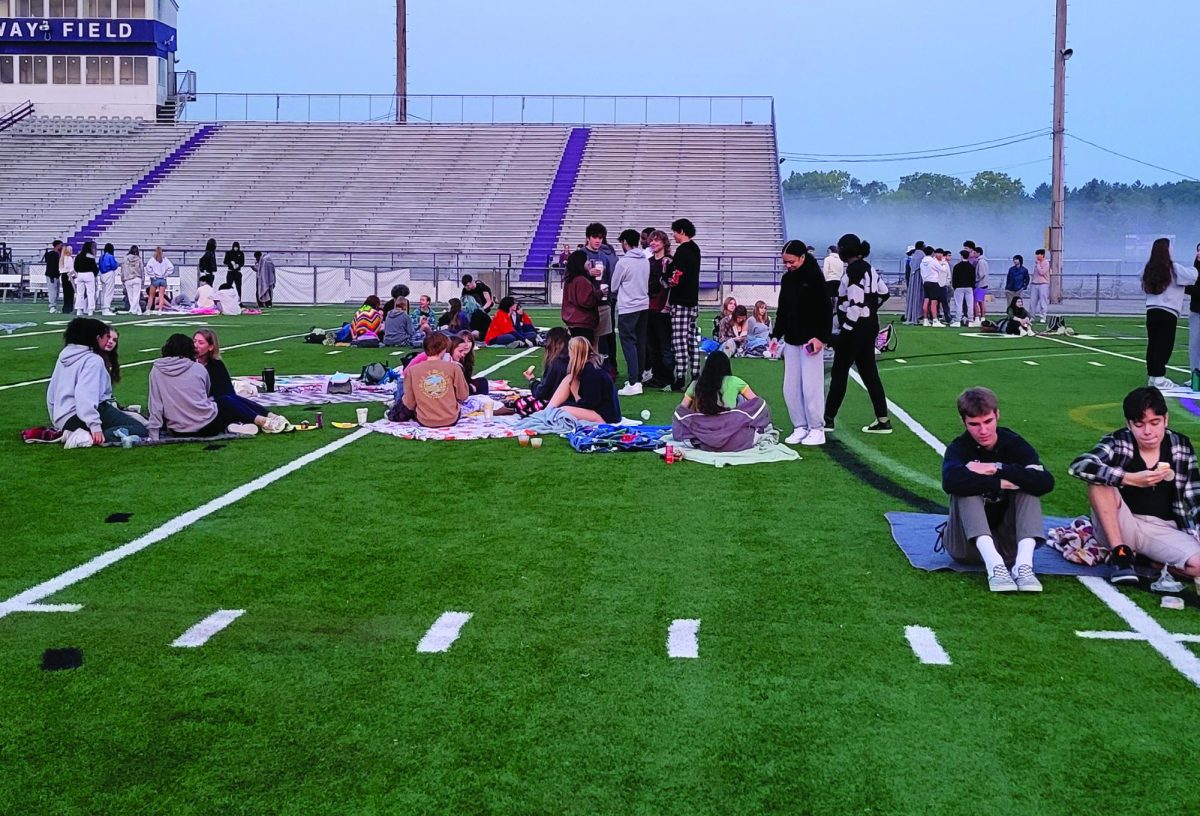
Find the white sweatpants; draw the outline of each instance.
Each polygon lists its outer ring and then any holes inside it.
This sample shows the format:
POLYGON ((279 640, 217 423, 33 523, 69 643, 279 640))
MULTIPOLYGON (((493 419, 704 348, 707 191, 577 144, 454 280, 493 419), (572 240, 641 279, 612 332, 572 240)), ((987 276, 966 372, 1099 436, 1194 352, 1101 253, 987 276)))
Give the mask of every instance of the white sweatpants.
POLYGON ((825 406, 825 370, 823 353, 809 354, 803 346, 784 343, 782 354, 784 362, 784 373, 783 392, 789 415, 795 429, 823 430, 825 406))
POLYGON ((100 274, 98 282, 99 288, 99 302, 102 312, 109 313, 112 311, 112 303, 115 289, 116 275, 114 272, 100 274))
POLYGON ((84 273, 77 273, 75 283, 75 299, 76 315, 92 315, 96 307, 96 274, 89 272, 84 273))
POLYGON ((142 313, 140 307, 140 300, 142 292, 141 281, 131 279, 123 283, 125 294, 130 306, 130 314, 139 315, 142 313))
POLYGON ((1049 283, 1035 283, 1030 285, 1031 301, 1029 311, 1032 318, 1045 319, 1047 315, 1049 302, 1049 283))

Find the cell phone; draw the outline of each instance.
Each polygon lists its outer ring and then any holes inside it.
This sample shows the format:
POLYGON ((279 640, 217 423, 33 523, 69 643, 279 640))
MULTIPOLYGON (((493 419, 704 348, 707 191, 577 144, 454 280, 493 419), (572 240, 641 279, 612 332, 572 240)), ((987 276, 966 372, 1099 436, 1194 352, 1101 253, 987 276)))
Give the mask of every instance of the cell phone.
POLYGON ((808 354, 817 354, 817 349, 810 340, 804 347, 808 354))

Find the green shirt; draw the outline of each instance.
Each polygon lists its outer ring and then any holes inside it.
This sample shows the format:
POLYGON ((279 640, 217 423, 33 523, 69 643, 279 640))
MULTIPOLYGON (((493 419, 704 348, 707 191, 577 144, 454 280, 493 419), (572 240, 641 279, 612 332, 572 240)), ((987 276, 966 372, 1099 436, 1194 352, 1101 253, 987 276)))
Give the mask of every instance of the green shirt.
MULTIPOLYGON (((724 378, 721 384, 719 399, 719 403, 722 407, 727 409, 736 407, 739 394, 748 388, 748 384, 741 378, 731 375, 724 378)), ((686 389, 685 395, 694 400, 695 396, 695 380, 686 389)))

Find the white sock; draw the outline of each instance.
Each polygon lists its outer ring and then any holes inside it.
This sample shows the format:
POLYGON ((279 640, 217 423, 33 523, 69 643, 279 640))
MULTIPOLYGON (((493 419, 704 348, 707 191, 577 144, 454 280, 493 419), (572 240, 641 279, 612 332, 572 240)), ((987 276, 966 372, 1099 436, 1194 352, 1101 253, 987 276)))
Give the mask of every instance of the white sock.
POLYGON ((1034 552, 1036 545, 1036 541, 1032 538, 1025 538, 1017 542, 1017 553, 1014 566, 1025 565, 1032 567, 1032 561, 1034 552))
POLYGON ((996 566, 1005 567, 1004 561, 996 549, 993 540, 991 536, 980 536, 976 538, 975 544, 981 555, 984 561, 987 572, 989 576, 993 573, 996 566))

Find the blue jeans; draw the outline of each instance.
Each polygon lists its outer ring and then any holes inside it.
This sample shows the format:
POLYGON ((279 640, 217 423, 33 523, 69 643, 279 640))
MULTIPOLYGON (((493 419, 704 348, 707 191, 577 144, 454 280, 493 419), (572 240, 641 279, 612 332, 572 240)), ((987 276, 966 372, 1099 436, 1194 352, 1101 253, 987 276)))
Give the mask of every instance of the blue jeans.
POLYGON ((267 416, 268 411, 256 403, 235 394, 216 396, 215 400, 222 415, 236 417, 236 421, 242 423, 253 424, 256 417, 267 416))

